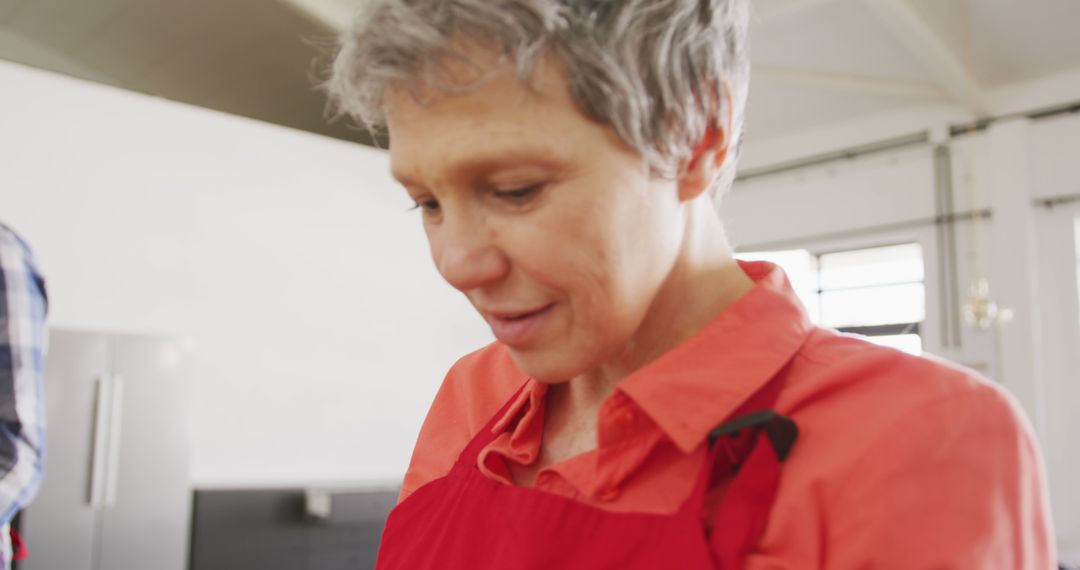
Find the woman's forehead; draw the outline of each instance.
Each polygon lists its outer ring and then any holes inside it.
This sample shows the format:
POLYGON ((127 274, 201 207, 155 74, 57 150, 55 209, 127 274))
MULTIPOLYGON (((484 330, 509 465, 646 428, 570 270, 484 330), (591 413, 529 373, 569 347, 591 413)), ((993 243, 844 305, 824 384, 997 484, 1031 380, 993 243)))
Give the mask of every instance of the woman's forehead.
POLYGON ((388 126, 392 167, 398 180, 413 180, 423 177, 423 173, 452 168, 456 170, 481 170, 507 162, 524 161, 535 163, 563 161, 571 148, 601 134, 594 131, 604 129, 578 111, 561 77, 544 76, 540 86, 525 86, 511 73, 500 73, 479 85, 459 93, 438 93, 426 101, 401 88, 387 93, 388 126))

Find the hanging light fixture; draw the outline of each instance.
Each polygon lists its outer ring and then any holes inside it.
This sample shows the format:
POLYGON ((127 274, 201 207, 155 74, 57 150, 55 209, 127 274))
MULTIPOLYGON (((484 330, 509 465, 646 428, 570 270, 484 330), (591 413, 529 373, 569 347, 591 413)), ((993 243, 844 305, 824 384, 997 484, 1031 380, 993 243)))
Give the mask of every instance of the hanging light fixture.
POLYGON ((996 325, 998 326, 1005 325, 1013 319, 1013 309, 999 307, 997 303, 991 296, 989 281, 985 278, 976 278, 970 288, 967 300, 964 306, 964 318, 967 325, 985 331, 996 325))

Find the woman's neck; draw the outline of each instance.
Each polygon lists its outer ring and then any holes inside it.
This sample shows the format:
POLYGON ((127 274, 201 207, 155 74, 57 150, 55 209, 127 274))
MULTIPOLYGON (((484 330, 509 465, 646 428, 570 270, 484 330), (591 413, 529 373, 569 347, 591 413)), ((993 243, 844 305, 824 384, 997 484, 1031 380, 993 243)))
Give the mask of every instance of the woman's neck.
POLYGON ((706 197, 687 204, 687 222, 678 260, 657 295, 637 332, 618 356, 563 384, 552 385, 549 389, 549 400, 570 409, 564 411, 572 416, 587 414, 594 417, 601 403, 611 394, 622 379, 676 346, 691 336, 752 288, 754 283, 741 269, 735 260, 711 200, 706 197))

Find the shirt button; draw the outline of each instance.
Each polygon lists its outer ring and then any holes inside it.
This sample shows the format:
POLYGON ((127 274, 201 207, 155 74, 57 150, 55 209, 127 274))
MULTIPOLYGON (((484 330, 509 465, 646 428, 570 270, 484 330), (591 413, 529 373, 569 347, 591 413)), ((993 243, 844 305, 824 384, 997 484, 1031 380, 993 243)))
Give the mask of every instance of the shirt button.
POLYGON ((617 487, 610 487, 601 491, 598 497, 599 500, 605 502, 610 502, 616 500, 620 495, 620 489, 617 487))

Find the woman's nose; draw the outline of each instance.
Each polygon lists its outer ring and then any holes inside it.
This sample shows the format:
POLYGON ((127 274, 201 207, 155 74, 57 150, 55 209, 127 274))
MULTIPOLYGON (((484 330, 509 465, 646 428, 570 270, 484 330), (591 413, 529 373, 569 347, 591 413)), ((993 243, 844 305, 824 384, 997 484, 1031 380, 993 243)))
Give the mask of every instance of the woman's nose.
POLYGON ((509 264, 505 255, 493 241, 485 228, 473 223, 464 222, 455 224, 445 224, 437 237, 433 236, 432 250, 437 268, 446 281, 460 291, 467 292, 496 282, 505 276, 509 268, 509 264))

